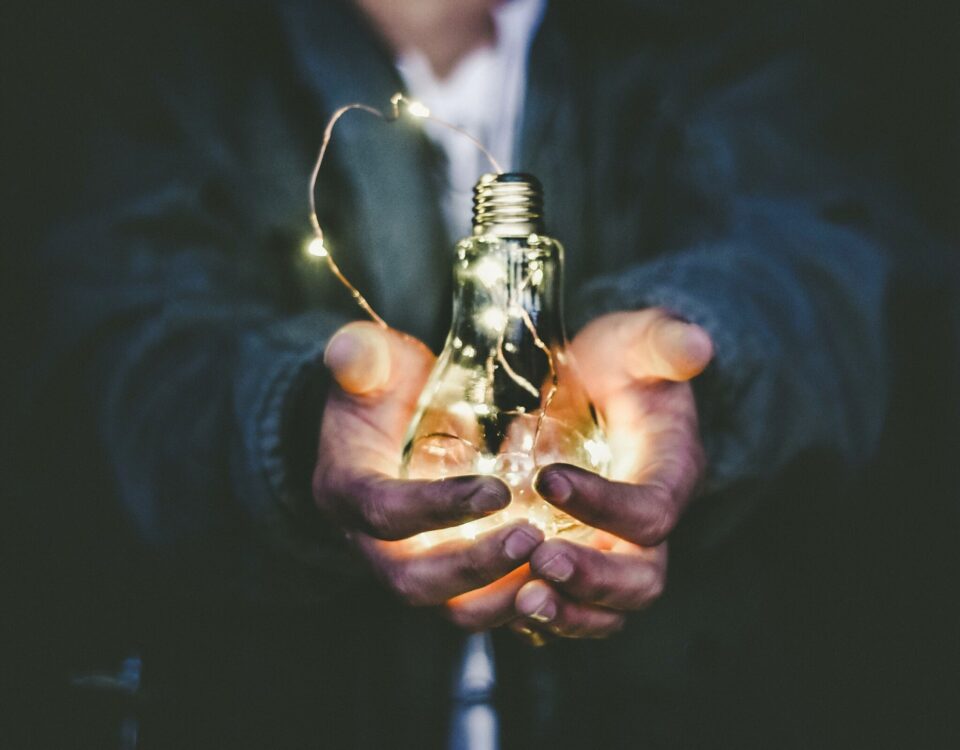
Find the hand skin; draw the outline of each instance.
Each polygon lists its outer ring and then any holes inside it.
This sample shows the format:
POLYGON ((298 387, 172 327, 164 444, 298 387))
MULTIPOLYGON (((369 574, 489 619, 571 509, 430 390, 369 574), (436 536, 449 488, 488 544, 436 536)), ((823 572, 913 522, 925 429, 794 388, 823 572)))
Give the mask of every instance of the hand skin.
POLYGON ((558 538, 546 540, 533 554, 530 563, 535 578, 522 585, 514 601, 520 618, 510 623, 510 628, 537 646, 545 642, 545 637, 603 638, 622 629, 627 612, 643 609, 661 595, 666 581, 667 537, 691 499, 703 474, 705 459, 699 436, 696 406, 689 381, 705 368, 713 356, 712 342, 704 329, 675 319, 662 309, 609 314, 592 321, 575 339, 571 346, 589 394, 604 418, 613 457, 611 480, 563 463, 542 468, 535 482, 538 491, 552 504, 599 530, 589 546, 558 538))
POLYGON ((604 417, 613 455, 612 481, 561 463, 542 469, 536 485, 545 498, 599 530, 590 547, 561 539, 546 540, 538 529, 522 522, 494 530, 472 542, 452 542, 423 551, 406 537, 423 531, 461 523, 494 512, 509 502, 509 490, 495 478, 475 477, 433 482, 397 480, 403 436, 433 362, 433 355, 416 340, 369 323, 348 324, 331 339, 324 359, 336 382, 325 407, 313 487, 318 508, 342 528, 386 586, 402 600, 414 606, 438 605, 448 618, 467 630, 481 630, 505 624, 538 646, 548 637, 604 638, 622 628, 627 611, 644 608, 662 592, 666 577, 666 537, 697 487, 704 465, 690 380, 707 366, 714 352, 708 335, 701 328, 676 320, 660 309, 603 316, 586 327, 571 344, 586 386, 604 417))
POLYGON ((508 505, 510 489, 497 478, 473 476, 434 481, 404 480, 397 478, 404 436, 435 358, 420 342, 396 331, 363 322, 346 324, 329 342, 324 360, 334 379, 323 414, 313 485, 315 504, 332 523, 340 527, 385 586, 402 601, 413 606, 439 606, 450 619, 464 627, 478 630, 494 627, 516 617, 512 606, 519 587, 530 578, 527 560, 543 539, 543 533, 524 521, 496 529, 473 540, 454 541, 426 549, 410 537, 424 531, 451 526, 488 515, 508 505))

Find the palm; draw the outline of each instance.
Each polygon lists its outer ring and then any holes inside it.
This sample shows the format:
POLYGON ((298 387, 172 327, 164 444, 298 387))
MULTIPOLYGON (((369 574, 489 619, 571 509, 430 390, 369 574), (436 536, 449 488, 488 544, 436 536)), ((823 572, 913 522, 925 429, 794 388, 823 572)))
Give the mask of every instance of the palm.
POLYGON ((546 499, 598 530, 588 546, 561 539, 548 540, 532 555, 530 568, 543 579, 527 583, 517 596, 517 611, 531 618, 530 626, 561 636, 602 637, 622 626, 623 612, 642 608, 660 596, 666 577, 666 539, 692 495, 703 471, 704 459, 698 432, 696 404, 688 380, 704 368, 712 355, 712 344, 703 330, 677 321, 659 309, 636 312, 611 314, 593 321, 574 340, 572 348, 588 392, 604 418, 612 456, 610 480, 568 465, 555 465, 542 470, 536 486, 546 499))

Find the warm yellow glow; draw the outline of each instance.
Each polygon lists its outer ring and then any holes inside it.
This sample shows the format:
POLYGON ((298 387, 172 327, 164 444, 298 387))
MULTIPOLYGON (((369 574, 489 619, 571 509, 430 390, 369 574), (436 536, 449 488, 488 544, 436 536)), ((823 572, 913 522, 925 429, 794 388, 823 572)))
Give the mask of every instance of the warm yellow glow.
POLYGON ((471 419, 474 415, 473 409, 472 409, 470 404, 465 401, 460 401, 450 405, 449 409, 451 414, 455 415, 462 420, 466 419, 467 420, 471 419))
POLYGON ((479 317, 479 321, 482 326, 493 332, 502 332, 507 322, 507 316, 504 311, 495 307, 489 307, 481 313, 479 317))
POLYGON ((327 257, 328 253, 327 249, 325 247, 323 239, 319 237, 315 237, 310 240, 306 246, 306 252, 312 256, 322 258, 327 257))
POLYGON ((505 279, 505 271, 502 265, 489 258, 485 258, 475 265, 474 272, 483 284, 488 287, 493 287, 505 279))
POLYGON ((594 466, 606 466, 611 458, 611 452, 609 447, 606 442, 599 440, 589 439, 584 442, 584 448, 594 466))
POLYGON ((407 110, 412 116, 420 118, 426 118, 430 117, 430 109, 419 101, 411 100, 407 104, 407 110))

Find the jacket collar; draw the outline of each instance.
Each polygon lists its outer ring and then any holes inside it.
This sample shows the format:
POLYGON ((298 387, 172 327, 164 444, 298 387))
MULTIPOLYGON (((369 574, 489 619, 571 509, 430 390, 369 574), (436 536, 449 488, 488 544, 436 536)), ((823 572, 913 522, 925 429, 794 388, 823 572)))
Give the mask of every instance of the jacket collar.
MULTIPOLYGON (((388 323, 436 345, 446 326, 452 253, 443 228, 429 143, 416 125, 403 122, 387 124, 362 113, 349 113, 338 125, 328 158, 339 163, 354 199, 358 248, 341 248, 339 252, 360 252, 369 287, 361 290, 388 323)), ((363 102, 387 112, 391 95, 404 89, 389 56, 354 9, 347 2, 318 2, 314 0, 293 0, 282 5, 282 23, 305 83, 318 96, 317 145, 327 116, 338 107, 351 102, 363 102)))

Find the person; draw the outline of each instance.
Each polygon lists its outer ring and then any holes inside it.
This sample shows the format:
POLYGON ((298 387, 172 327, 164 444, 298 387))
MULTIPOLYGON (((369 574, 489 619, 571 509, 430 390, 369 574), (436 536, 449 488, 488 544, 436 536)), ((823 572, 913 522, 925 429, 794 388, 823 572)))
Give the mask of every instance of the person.
POLYGON ((511 151, 510 162, 544 182, 550 232, 565 244, 576 356, 616 446, 650 440, 647 460, 612 480, 561 464, 543 469, 536 486, 546 499, 617 540, 602 548, 549 538, 522 522, 438 551, 411 552, 404 538, 497 511, 510 500, 505 487, 490 477, 425 483, 397 478, 401 439, 447 323, 449 252, 458 215, 453 152, 411 124, 355 120, 339 128, 316 193, 321 221, 339 263, 392 327, 386 331, 364 321, 334 278, 302 252, 309 237, 305 185, 324 120, 335 107, 355 100, 382 106, 403 85, 441 86, 468 64, 494 69, 500 58, 480 59, 498 44, 497 3, 290 2, 139 9, 133 27, 152 31, 114 38, 101 90, 86 91, 89 168, 37 255, 49 287, 50 324, 34 390, 64 388, 69 411, 58 414, 95 458, 77 470, 121 520, 114 560, 131 561, 142 608, 137 635, 159 696, 144 729, 181 746, 228 741, 233 746, 295 746, 309 735, 343 746, 437 746, 443 743, 448 675, 461 632, 506 626, 527 640, 593 641, 534 651, 499 640, 504 746, 631 746, 640 735, 652 746, 710 746, 720 731, 733 743, 804 744, 791 685, 772 688, 750 671, 785 658, 775 635, 790 610, 766 598, 781 586, 756 531, 818 493, 831 498, 874 453, 883 427, 889 388, 885 310, 897 242, 884 228, 891 216, 858 166, 830 151, 825 121, 833 100, 796 38, 803 25, 779 7, 731 25, 723 7, 682 9, 640 4, 513 3, 532 7, 514 105, 463 110, 511 151))

